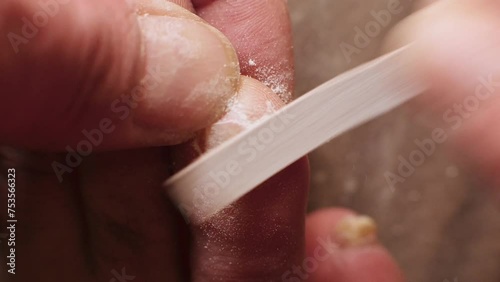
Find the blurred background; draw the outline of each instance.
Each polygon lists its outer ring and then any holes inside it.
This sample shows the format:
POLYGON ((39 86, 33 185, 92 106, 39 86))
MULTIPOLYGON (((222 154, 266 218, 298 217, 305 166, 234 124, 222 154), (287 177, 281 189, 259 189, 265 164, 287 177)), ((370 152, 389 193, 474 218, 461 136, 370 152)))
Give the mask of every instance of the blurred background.
MULTIPOLYGON (((433 129, 438 126, 424 113, 406 105, 342 136, 323 146, 310 155, 312 169, 311 182, 310 211, 329 206, 348 207, 374 218, 378 223, 380 240, 390 251, 403 269, 409 282, 500 282, 500 209, 483 184, 458 159, 459 152, 453 151, 450 140, 438 146, 435 152, 402 183, 391 189, 384 176, 387 171, 396 172, 400 155, 407 159, 409 154, 418 148, 413 141, 429 138, 433 129)), ((381 27, 379 34, 370 38, 366 47, 357 48, 354 41, 357 27, 363 31, 369 22, 374 20, 373 13, 388 9, 389 0, 289 0, 294 32, 296 63, 296 97, 341 73, 378 56, 385 33, 399 21, 411 12, 413 0, 400 0, 401 13, 393 14, 387 27, 381 27), (347 59, 340 47, 343 42, 359 50, 347 59)))

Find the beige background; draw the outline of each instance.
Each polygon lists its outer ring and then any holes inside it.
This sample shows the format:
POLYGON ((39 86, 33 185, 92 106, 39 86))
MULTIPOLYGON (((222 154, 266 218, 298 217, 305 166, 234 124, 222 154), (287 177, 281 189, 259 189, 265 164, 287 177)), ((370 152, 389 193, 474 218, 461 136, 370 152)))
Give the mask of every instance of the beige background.
MULTIPOLYGON (((464 166, 457 162, 449 142, 440 145, 436 152, 410 177, 394 191, 389 189, 384 177, 385 171, 395 171, 399 155, 406 157, 417 148, 412 140, 428 138, 435 125, 421 112, 406 106, 365 125, 323 146, 311 155, 312 175, 311 210, 333 205, 348 207, 375 218, 379 224, 381 240, 394 255, 411 282, 428 282, 453 281, 456 277, 459 282, 500 282, 500 212, 483 185, 464 166)), ((342 41, 353 45, 354 29, 357 26, 363 29, 372 18, 369 12, 387 9, 388 0, 289 0, 294 31, 297 74, 297 95, 302 94, 323 82, 349 69, 378 55, 381 42, 388 27, 348 63, 339 48, 342 41)), ((391 19, 391 26, 408 14, 411 8, 411 1, 401 2, 405 10, 391 19)))

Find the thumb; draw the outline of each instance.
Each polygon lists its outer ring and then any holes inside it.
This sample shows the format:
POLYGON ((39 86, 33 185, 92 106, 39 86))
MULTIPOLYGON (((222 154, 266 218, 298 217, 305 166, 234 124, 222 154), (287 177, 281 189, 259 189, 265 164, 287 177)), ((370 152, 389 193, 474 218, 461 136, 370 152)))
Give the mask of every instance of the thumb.
POLYGON ((201 21, 194 15, 174 4, 164 3, 154 5, 144 0, 136 11, 123 0, 53 0, 43 1, 17 0, 5 0, 0 3, 0 34, 4 34, 6 39, 0 41, 0 85, 2 102, 0 106, 0 143, 22 146, 34 149, 60 150, 69 145, 76 146, 84 140, 98 149, 120 148, 153 145, 168 145, 185 139, 195 131, 208 126, 222 115, 227 101, 233 94, 239 82, 239 69, 235 53, 228 41, 221 33, 201 21))
POLYGON ((498 121, 500 117, 500 17, 500 2, 491 0, 464 0, 460 1, 439 1, 416 13, 396 27, 389 37, 387 45, 394 47, 410 41, 417 41, 414 51, 416 73, 431 85, 430 91, 423 96, 421 100, 423 105, 434 111, 453 137, 461 152, 480 172, 494 183, 497 188, 500 183, 500 178, 497 172, 500 167, 500 127, 498 121))

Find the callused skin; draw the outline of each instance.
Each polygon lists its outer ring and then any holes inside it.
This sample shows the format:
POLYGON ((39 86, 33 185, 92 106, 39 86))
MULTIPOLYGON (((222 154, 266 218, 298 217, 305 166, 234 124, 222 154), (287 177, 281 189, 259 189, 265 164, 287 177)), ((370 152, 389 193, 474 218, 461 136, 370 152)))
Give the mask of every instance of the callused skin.
MULTIPOLYGON (((201 224, 190 225, 196 239, 192 246, 192 267, 197 270, 193 273, 194 281, 210 281, 220 279, 227 281, 281 281, 281 275, 295 265, 301 264, 304 253, 304 219, 309 182, 309 170, 307 158, 303 158, 280 172, 240 199, 201 224)), ((283 104, 269 88, 257 81, 243 76, 240 89, 226 115, 218 122, 200 134, 196 141, 177 147, 174 158, 185 164, 186 156, 197 157, 196 149, 209 150, 244 130, 264 116, 278 110, 283 104)), ((230 183, 225 189, 231 189, 230 183)), ((240 173, 252 173, 244 171, 240 173)))

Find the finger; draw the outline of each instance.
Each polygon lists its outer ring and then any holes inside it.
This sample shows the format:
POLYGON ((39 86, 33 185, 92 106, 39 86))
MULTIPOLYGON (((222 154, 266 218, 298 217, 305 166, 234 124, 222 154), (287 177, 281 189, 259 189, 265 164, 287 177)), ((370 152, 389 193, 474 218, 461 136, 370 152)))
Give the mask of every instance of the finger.
MULTIPOLYGON (((194 281, 280 281, 282 273, 295 264, 299 263, 303 255, 304 231, 304 217, 307 198, 308 178, 308 165, 306 159, 301 159, 264 183, 202 224, 192 226, 193 234, 192 267, 194 281)), ((264 85, 250 78, 243 78, 241 89, 228 114, 206 132, 206 137, 184 147, 185 151, 177 151, 175 161, 183 163, 182 156, 186 159, 186 151, 208 150, 245 129, 264 115, 269 114, 281 106, 282 102, 264 85)))
POLYGON ((362 282, 366 281, 381 282, 403 282, 404 278, 397 265, 385 249, 376 242, 376 226, 372 219, 365 216, 359 216, 350 211, 342 209, 328 209, 315 212, 307 217, 306 226, 306 258, 287 272, 283 281, 295 281, 327 282, 331 281, 342 282, 362 282))
POLYGON ((116 271, 127 276, 126 281, 187 281, 187 269, 183 268, 189 263, 183 257, 188 251, 181 246, 189 246, 184 231, 184 222, 180 216, 167 201, 161 189, 161 183, 168 177, 168 171, 162 148, 104 153, 97 154, 87 159, 79 172, 80 180, 80 187, 88 230, 88 250, 96 281, 109 281, 112 271, 116 271))
POLYGON ((143 15, 136 16, 133 9, 120 0, 90 1, 76 0, 61 4, 55 0, 49 8, 28 0, 7 0, 0 3, 0 33, 9 37, 0 44, 0 65, 4 74, 0 79, 2 102, 0 106, 0 140, 4 143, 13 144, 39 149, 63 150, 68 145, 74 147, 84 141, 94 149, 119 148, 149 145, 163 145, 182 141, 194 132, 212 123, 223 114, 227 100, 234 94, 239 78, 239 70, 234 51, 223 35, 200 20, 193 20, 194 15, 174 4, 165 1, 158 10, 162 12, 145 13, 144 9, 137 10, 143 15))
POLYGON ((293 61, 293 53, 291 35, 291 29, 285 0, 259 0, 241 1, 233 0, 229 1, 221 0, 192 0, 195 8, 201 17, 224 33, 236 48, 240 62, 242 74, 252 77, 262 82, 273 90, 284 102, 288 102, 292 99, 294 70, 293 61))
POLYGON ((416 74, 430 84, 431 89, 421 100, 426 107, 432 108, 458 145, 461 153, 469 162, 474 164, 482 175, 493 181, 493 186, 497 188, 500 182, 497 172, 500 167, 500 135, 497 122, 500 117, 500 53, 497 48, 500 44, 499 33, 500 21, 498 17, 500 10, 499 2, 487 0, 477 1, 464 1, 439 2, 415 14, 395 30, 390 40, 394 45, 413 40, 418 40, 418 46, 413 55, 417 59, 415 65, 416 74))

